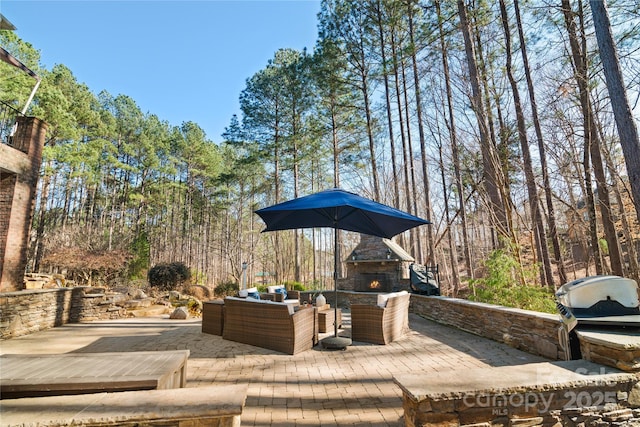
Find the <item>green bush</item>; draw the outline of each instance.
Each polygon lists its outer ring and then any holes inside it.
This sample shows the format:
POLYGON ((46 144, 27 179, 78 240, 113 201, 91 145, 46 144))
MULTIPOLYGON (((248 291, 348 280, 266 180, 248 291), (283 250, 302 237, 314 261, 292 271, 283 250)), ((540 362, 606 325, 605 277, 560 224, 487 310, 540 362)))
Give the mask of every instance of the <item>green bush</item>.
POLYGON ((293 281, 288 281, 283 283, 283 284, 287 290, 305 291, 307 289, 302 283, 293 281))
POLYGON ((178 262, 173 263, 167 264, 174 270, 177 277, 179 283, 183 283, 189 281, 191 278, 191 270, 187 266, 182 263, 178 262))
POLYGON ((150 269, 147 276, 150 286, 158 289, 164 291, 174 290, 180 285, 188 281, 191 277, 189 268, 182 263, 176 262, 172 263, 164 263, 156 265, 150 269))
POLYGON ((524 277, 526 283, 530 283, 536 280, 539 266, 533 265, 527 268, 521 266, 513 256, 506 250, 493 250, 484 264, 487 270, 487 277, 473 280, 471 282, 472 295, 468 296, 470 300, 474 301, 549 313, 557 313, 553 291, 538 285, 524 284, 519 284, 519 277, 524 277))
POLYGON ((239 287, 238 283, 234 282, 224 282, 215 286, 214 290, 214 294, 216 297, 223 298, 227 296, 234 296, 238 293, 239 287))

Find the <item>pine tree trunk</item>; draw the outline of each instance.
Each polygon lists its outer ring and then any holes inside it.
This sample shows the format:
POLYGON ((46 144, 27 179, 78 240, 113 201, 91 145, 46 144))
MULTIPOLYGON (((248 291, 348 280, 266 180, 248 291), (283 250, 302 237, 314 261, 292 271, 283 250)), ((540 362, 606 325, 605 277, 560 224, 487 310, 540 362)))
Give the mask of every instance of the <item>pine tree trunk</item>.
MULTIPOLYGON (((409 192, 408 163, 406 149, 406 139, 403 110, 401 98, 400 80, 397 47, 395 40, 394 34, 392 31, 391 41, 393 70, 397 105, 401 139, 402 144, 403 162, 404 191, 405 199, 405 209, 410 212, 411 201, 409 192)), ((401 245, 406 246, 404 235, 402 235, 402 240, 401 245)))
POLYGON ((545 194, 550 236, 554 251, 554 257, 557 265, 560 282, 562 284, 567 282, 567 278, 558 235, 554 208, 552 198, 552 192, 550 183, 544 142, 538 112, 534 88, 529 65, 525 39, 520 15, 519 4, 519 0, 514 0, 514 6, 524 71, 527 83, 528 92, 531 105, 531 110, 534 127, 537 140, 545 194))
MULTIPOLYGON (((369 86, 366 73, 363 70, 360 77, 361 79, 361 88, 363 95, 364 107, 365 111, 367 136, 369 145, 369 150, 374 190, 374 199, 378 202, 380 199, 380 186, 378 173, 377 160, 375 149, 374 133, 373 128, 373 120, 371 112, 371 104, 369 92, 369 86)), ((361 58, 361 63, 365 64, 366 62, 365 57, 361 58)), ((364 57, 364 49, 361 49, 362 54, 364 57)))
MULTIPOLYGON (((410 187, 407 188, 408 194, 408 208, 407 212, 417 215, 417 191, 413 150, 412 143, 410 116, 407 82, 405 70, 404 59, 401 62, 401 68, 404 99, 405 116, 407 131, 407 152, 410 183, 410 187)), ((415 253, 418 260, 424 259, 422 255, 422 247, 417 236, 418 228, 413 228, 409 230, 410 238, 410 253, 415 253)))
MULTIPOLYGON (((430 183, 426 150, 426 141, 422 116, 422 99, 417 61, 416 46, 414 38, 413 11, 412 1, 407 2, 408 9, 409 31, 410 41, 412 48, 411 56, 414 81, 414 86, 417 120, 420 143, 422 170, 425 216, 428 220, 432 218, 432 212, 430 192, 430 183)), ((432 262, 435 262, 435 255, 433 227, 426 227, 428 252, 426 258, 432 262)), ((420 259, 426 259, 420 253, 420 259)))
MULTIPOLYGON (((293 123, 293 127, 292 136, 294 141, 293 148, 293 174, 294 198, 299 198, 299 165, 297 140, 298 136, 296 115, 295 111, 292 119, 293 123)), ((293 229, 294 239, 294 280, 297 282, 302 282, 301 275, 301 251, 300 242, 301 234, 299 229, 293 229)))
POLYGON ((500 164, 490 139, 489 130, 480 83, 475 55, 475 49, 472 41, 470 24, 468 20, 466 7, 463 0, 458 0, 458 8, 461 24, 461 28, 464 38, 466 57, 468 65, 473 96, 470 100, 477 119, 480 135, 480 145, 483 162, 483 175, 484 185, 489 201, 489 211, 491 222, 499 236, 510 239, 510 231, 506 215, 505 206, 501 191, 504 183, 499 174, 500 164))
POLYGON ((622 232, 627 243, 626 245, 628 262, 629 266, 628 271, 629 272, 628 276, 640 283, 640 263, 638 253, 635 246, 630 224, 626 214, 624 201, 621 193, 619 183, 621 180, 610 156, 605 150, 605 160, 609 173, 614 181, 612 188, 619 210, 619 215, 622 226, 622 232))
POLYGON ((638 132, 637 125, 628 100, 621 70, 611 30, 611 26, 607 9, 606 0, 590 0, 594 26, 607 86, 624 156, 632 193, 632 197, 638 221, 640 224, 640 138, 638 132))
POLYGON ((513 75, 512 64, 511 39, 510 29, 507 12, 504 0, 500 0, 500 6, 502 21, 505 37, 506 59, 506 71, 511 87, 514 100, 514 107, 516 112, 518 135, 520 142, 527 190, 529 198, 534 239, 539 258, 542 260, 541 285, 553 287, 553 279, 546 240, 546 234, 543 226, 542 217, 539 206, 538 196, 527 135, 526 125, 519 92, 518 85, 513 75))
POLYGON ((34 259, 33 270, 35 272, 39 272, 44 250, 44 238, 45 224, 47 216, 47 204, 49 196, 49 192, 51 177, 45 174, 42 180, 42 185, 40 201, 39 216, 38 226, 36 230, 36 239, 34 259))
POLYGON ((390 152, 392 167, 393 197, 393 206, 399 210, 400 204, 398 180, 398 170, 396 158, 395 138, 392 115, 391 97, 389 83, 389 79, 387 67, 386 48, 382 19, 381 1, 377 0, 375 4, 379 37, 382 65, 382 71, 384 83, 387 123, 389 134, 390 152))
POLYGON ((441 175, 441 179, 443 187, 444 206, 446 223, 447 223, 447 229, 452 277, 452 297, 457 297, 460 282, 458 268, 458 256, 456 246, 455 236, 452 232, 452 223, 450 216, 447 182, 445 175, 445 169, 442 152, 442 144, 439 144, 439 158, 441 175))
MULTIPOLYGON (((591 103, 588 85, 588 71, 586 55, 586 43, 583 32, 581 48, 578 38, 570 0, 562 0, 562 4, 565 21, 569 35, 569 40, 573 59, 575 66, 575 78, 577 82, 580 94, 580 103, 584 120, 585 138, 586 151, 590 153, 594 174, 596 178, 598 193, 598 201, 609 252, 609 257, 613 274, 623 275, 621 254, 614 222, 611 213, 611 207, 609 193, 600 150, 600 141, 596 126, 597 126, 591 103)), ((582 19, 582 13, 579 18, 582 19)))
MULTIPOLYGON (((435 3, 438 20, 438 26, 440 43, 447 102, 448 125, 454 170, 455 183, 457 191, 463 242, 463 250, 468 278, 473 278, 474 274, 469 239, 468 223, 466 213, 466 205, 462 182, 460 163, 460 157, 457 139, 455 120, 455 116, 453 110, 453 99, 449 69, 447 48, 444 37, 444 31, 442 27, 443 18, 441 13, 440 0, 436 0, 435 3)), ((458 284, 454 284, 454 288, 458 286, 458 284)), ((456 276, 457 274, 457 264, 456 267, 456 276)))

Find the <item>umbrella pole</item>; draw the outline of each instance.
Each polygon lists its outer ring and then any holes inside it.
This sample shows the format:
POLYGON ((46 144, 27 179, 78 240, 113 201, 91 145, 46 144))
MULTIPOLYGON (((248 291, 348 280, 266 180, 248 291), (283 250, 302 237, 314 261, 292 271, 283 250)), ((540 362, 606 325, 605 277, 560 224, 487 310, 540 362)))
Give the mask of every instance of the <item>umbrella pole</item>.
POLYGON ((334 227, 334 293, 335 297, 334 306, 334 337, 327 337, 322 340, 322 346, 327 349, 338 350, 345 350, 352 343, 351 339, 344 337, 338 337, 338 323, 337 319, 338 305, 337 276, 338 264, 338 241, 337 228, 334 227))
POLYGON ((338 324, 337 320, 338 320, 337 314, 338 306, 338 298, 337 281, 338 259, 338 237, 337 228, 334 228, 334 293, 335 297, 334 306, 334 336, 337 337, 338 335, 338 324))

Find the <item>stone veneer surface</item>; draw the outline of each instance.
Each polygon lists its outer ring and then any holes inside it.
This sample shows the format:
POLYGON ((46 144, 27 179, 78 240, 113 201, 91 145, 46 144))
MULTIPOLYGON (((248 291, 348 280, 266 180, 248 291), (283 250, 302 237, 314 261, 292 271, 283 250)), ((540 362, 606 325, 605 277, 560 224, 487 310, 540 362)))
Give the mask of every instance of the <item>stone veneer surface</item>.
POLYGON ((581 352, 584 359, 609 366, 613 366, 621 370, 629 372, 640 372, 640 336, 635 330, 631 331, 626 329, 617 330, 613 329, 601 330, 603 329, 581 329, 576 332, 579 338, 581 352))
POLYGON ((561 324, 559 316, 545 313, 474 302, 455 298, 417 295, 413 294, 411 298, 410 312, 417 314, 434 321, 453 326, 466 331, 507 344, 513 347, 554 360, 563 359, 564 351, 560 345, 558 335, 561 324))
POLYGON ((14 292, 0 293, 0 340, 24 335, 64 324, 86 321, 116 319, 124 316, 126 310, 118 305, 124 300, 124 296, 120 294, 105 294, 103 289, 88 287, 77 287, 73 288, 66 288, 35 290, 27 290, 14 292))
POLYGON ((395 381, 403 391, 403 405, 405 417, 405 426, 554 426, 617 426, 639 421, 640 391, 637 377, 581 360, 564 362, 527 364, 519 366, 507 366, 468 370, 463 377, 456 377, 443 371, 426 376, 404 375, 396 377, 395 381))

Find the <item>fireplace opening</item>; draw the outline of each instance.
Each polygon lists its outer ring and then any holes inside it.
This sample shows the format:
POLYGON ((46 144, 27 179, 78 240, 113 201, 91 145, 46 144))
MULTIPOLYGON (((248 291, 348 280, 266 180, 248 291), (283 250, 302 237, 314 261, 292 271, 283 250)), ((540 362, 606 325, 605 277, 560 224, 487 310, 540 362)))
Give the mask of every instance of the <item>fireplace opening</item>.
POLYGON ((390 292, 394 284, 393 275, 386 273, 357 273, 355 280, 355 291, 364 292, 390 292))

